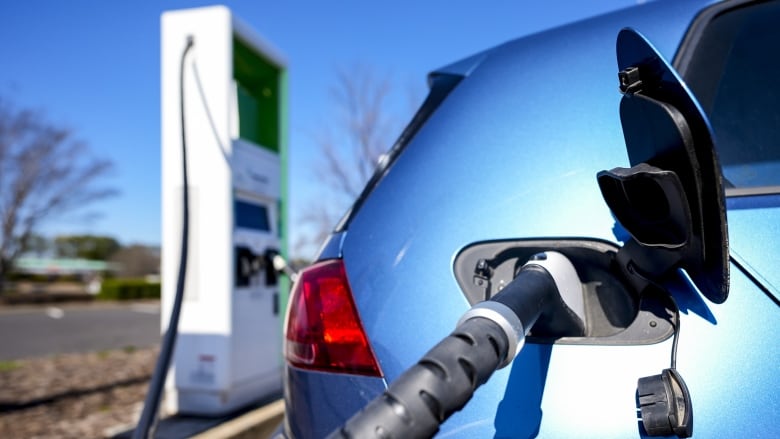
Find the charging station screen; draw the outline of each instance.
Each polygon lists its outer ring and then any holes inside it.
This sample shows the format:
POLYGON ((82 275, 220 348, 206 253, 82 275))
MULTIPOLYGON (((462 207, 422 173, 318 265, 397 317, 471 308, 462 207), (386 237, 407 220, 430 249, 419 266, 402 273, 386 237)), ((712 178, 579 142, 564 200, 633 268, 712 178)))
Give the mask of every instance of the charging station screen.
POLYGON ((270 221, 267 208, 263 205, 236 200, 234 203, 234 207, 235 223, 236 227, 250 229, 260 231, 271 232, 270 221))

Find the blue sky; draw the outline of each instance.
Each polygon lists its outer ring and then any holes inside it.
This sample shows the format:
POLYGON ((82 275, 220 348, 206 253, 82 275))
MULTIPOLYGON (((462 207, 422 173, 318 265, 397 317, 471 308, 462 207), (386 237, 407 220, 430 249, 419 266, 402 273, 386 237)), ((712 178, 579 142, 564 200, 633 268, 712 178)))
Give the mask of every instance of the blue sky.
MULTIPOLYGON (((3 2, 0 6, 0 93, 22 106, 42 109, 51 121, 71 127, 99 156, 111 159, 117 167, 107 182, 120 191, 120 196, 94 204, 91 209, 101 214, 89 220, 82 215, 71 215, 46 224, 45 233, 91 233, 112 235, 124 243, 160 244, 160 15, 163 11, 214 4, 206 1, 169 1, 29 0, 3 2)), ((290 186, 291 230, 295 234, 296 219, 312 195, 317 180, 311 174, 316 148, 311 135, 326 126, 333 106, 328 90, 335 83, 337 69, 361 64, 392 80, 395 100, 407 101, 409 87, 424 92, 426 72, 494 45, 553 26, 632 5, 637 0, 562 1, 420 1, 398 0, 385 2, 348 0, 326 1, 288 1, 230 1, 223 3, 287 58, 290 77, 290 186)))

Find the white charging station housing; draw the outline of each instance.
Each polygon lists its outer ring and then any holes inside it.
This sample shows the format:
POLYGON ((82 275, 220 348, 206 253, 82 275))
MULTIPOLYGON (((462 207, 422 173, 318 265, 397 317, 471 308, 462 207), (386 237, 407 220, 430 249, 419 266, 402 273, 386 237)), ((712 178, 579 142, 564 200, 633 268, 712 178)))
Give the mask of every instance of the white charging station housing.
POLYGON ((281 317, 284 298, 280 298, 280 286, 262 270, 247 271, 248 263, 241 255, 253 254, 259 257, 269 250, 283 251, 285 185, 283 167, 286 152, 286 69, 284 60, 250 28, 242 23, 225 7, 220 6, 165 12, 162 16, 161 94, 162 132, 162 333, 166 332, 175 294, 182 236, 182 139, 180 101, 184 100, 184 120, 187 154, 189 205, 189 251, 183 303, 172 365, 166 383, 164 408, 169 414, 221 415, 281 392, 281 317), (180 60, 190 36, 194 44, 184 60, 183 78, 180 82, 180 60))

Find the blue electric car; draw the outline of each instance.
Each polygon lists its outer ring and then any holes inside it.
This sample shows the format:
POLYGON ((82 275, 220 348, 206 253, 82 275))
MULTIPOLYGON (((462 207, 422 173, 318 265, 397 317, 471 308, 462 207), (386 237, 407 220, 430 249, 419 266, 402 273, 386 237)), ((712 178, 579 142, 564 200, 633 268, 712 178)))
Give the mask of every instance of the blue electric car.
POLYGON ((780 1, 722 2, 691 0, 648 3, 508 42, 432 72, 428 97, 353 206, 324 245, 315 264, 303 271, 291 294, 286 325, 285 419, 280 435, 291 438, 326 437, 381 393, 451 331, 468 309, 501 291, 536 253, 552 250, 566 256, 576 269, 582 289, 580 326, 554 320, 532 327, 518 356, 478 388, 467 404, 442 423, 436 437, 679 437, 777 437, 780 411, 780 1), (603 171, 636 166, 638 151, 663 140, 668 128, 646 113, 624 112, 622 101, 651 76, 678 79, 660 60, 627 43, 616 42, 622 28, 636 29, 671 64, 698 101, 670 105, 694 111, 677 117, 666 101, 677 99, 686 86, 654 96, 653 106, 664 109, 682 137, 713 131, 717 153, 689 177, 701 193, 699 210, 679 210, 682 220, 648 231, 661 211, 677 212, 673 200, 659 207, 652 202, 661 183, 634 192, 630 175, 603 171), (700 244, 696 262, 655 276, 652 266, 657 254, 676 251, 682 241, 700 244), (669 368, 677 372, 656 382, 669 400, 654 400, 650 382, 669 368), (649 420, 654 409, 664 409, 660 420, 673 424, 670 430, 656 429, 649 420), (635 77, 620 57, 651 66, 635 77), (611 194, 633 211, 604 202, 611 194), (690 121, 696 110, 702 110, 709 120, 690 121))

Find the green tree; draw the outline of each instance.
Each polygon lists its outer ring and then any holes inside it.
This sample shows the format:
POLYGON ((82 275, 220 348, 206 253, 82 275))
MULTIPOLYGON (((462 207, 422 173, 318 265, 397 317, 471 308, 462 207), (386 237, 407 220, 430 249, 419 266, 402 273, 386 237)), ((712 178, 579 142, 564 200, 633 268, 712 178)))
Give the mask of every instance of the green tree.
POLYGON ((37 257, 41 258, 49 254, 52 249, 52 241, 43 235, 32 233, 29 238, 26 247, 22 250, 26 253, 34 254, 37 257))
POLYGON ((84 235, 68 235, 66 236, 57 236, 54 241, 55 253, 58 257, 77 258, 106 261, 112 257, 121 247, 120 243, 112 237, 106 236, 84 235))

